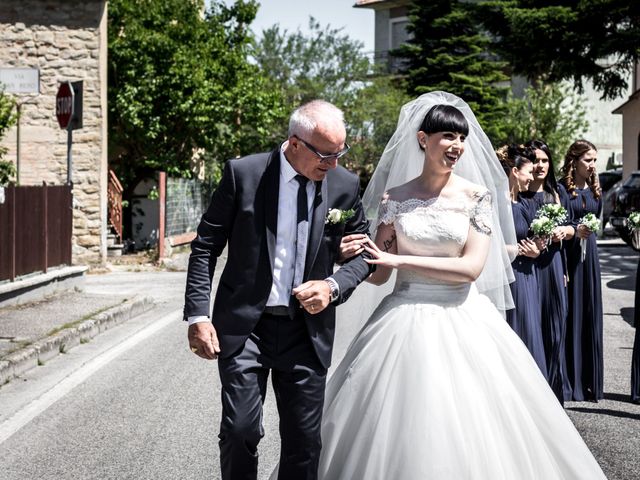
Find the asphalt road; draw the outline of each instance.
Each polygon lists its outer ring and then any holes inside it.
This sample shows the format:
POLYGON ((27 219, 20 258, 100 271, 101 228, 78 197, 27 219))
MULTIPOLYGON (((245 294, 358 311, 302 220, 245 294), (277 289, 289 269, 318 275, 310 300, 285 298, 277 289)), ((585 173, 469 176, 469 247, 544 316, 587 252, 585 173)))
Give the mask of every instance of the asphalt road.
MULTIPOLYGON (((202 360, 189 352, 186 342, 186 326, 181 320, 184 274, 172 272, 143 272, 118 275, 101 287, 117 291, 132 290, 154 295, 159 303, 154 310, 106 332, 87 344, 78 347, 0 388, 0 478, 4 480, 47 479, 218 479, 217 429, 220 420, 219 385, 215 363, 202 360)), ((566 409, 610 479, 627 480, 640 478, 640 407, 628 403, 630 359, 633 333, 630 323, 637 255, 625 246, 602 247, 605 324, 605 400, 598 403, 570 403, 566 409)), ((267 479, 278 457, 277 417, 272 395, 270 391, 265 406, 265 437, 260 446, 260 479, 267 479)), ((340 309, 334 364, 340 358, 360 325, 352 320, 371 307, 360 301, 357 295, 340 309)))
POLYGON ((610 246, 600 247, 600 253, 603 295, 604 331, 604 385, 605 399, 597 403, 581 402, 567 403, 565 406, 568 414, 580 432, 609 479, 626 480, 635 480, 640 478, 640 406, 629 403, 630 387, 630 368, 634 334, 633 321, 633 308, 635 288, 635 276, 638 263, 638 253, 625 246, 615 243, 610 246))

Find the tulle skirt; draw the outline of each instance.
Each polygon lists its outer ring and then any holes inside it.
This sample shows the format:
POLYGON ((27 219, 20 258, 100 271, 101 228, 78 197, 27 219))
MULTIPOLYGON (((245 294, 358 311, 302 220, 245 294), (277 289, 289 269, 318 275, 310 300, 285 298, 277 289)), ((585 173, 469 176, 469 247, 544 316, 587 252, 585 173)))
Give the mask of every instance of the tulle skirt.
POLYGON ((533 479, 603 479, 604 474, 552 392, 529 352, 488 299, 471 284, 453 286, 399 283, 392 294, 386 297, 353 341, 327 384, 322 431, 323 444, 318 477, 325 480, 454 479, 518 480, 533 479))

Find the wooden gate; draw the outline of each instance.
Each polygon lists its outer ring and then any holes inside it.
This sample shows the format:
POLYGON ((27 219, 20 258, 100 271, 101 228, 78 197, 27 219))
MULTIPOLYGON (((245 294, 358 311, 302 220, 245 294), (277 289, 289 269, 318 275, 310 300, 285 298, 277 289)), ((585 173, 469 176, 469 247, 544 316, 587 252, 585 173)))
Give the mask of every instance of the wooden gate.
POLYGON ((36 272, 46 272, 48 268, 61 265, 71 265, 72 256, 71 243, 73 218, 71 186, 16 186, 5 187, 5 202, 0 204, 0 280, 13 280, 17 277, 36 272))

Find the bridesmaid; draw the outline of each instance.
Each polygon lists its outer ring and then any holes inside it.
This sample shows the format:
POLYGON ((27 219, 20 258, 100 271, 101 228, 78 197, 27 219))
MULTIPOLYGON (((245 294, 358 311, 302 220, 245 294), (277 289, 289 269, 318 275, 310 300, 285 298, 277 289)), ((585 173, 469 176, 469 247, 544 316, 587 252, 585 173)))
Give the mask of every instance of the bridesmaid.
MULTIPOLYGON (((636 283, 634 309, 634 313, 635 335, 632 356, 631 387, 631 401, 636 404, 640 404, 640 288, 640 258, 639 261, 636 276, 636 283)), ((638 245, 636 249, 640 249, 640 245, 638 245)))
MULTIPOLYGON (((566 376, 566 362, 564 348, 566 329, 567 301, 567 283, 565 259, 562 247, 576 233, 571 225, 557 226, 551 238, 551 243, 536 260, 537 273, 539 282, 542 328, 549 384, 561 404, 565 403, 563 399, 571 396, 571 387, 566 376)), ((538 208, 545 204, 552 203, 560 204, 561 201, 553 168, 552 157, 550 150, 546 143, 540 140, 531 140, 525 145, 534 149, 536 157, 533 174, 534 178, 529 187, 529 191, 521 195, 534 216, 538 208)), ((569 211, 569 204, 562 205, 569 211)))
POLYGON ((525 192, 533 179, 533 171, 535 156, 533 149, 515 145, 505 145, 496 152, 509 179, 510 192, 512 203, 512 210, 518 243, 518 253, 512 264, 515 280, 511 285, 511 289, 515 305, 515 309, 507 311, 507 322, 522 340, 535 360, 544 376, 547 377, 547 370, 544 346, 542 335, 538 280, 535 268, 534 259, 541 255, 537 244, 529 238, 529 228, 533 217, 527 206, 521 199, 520 192, 525 192))
POLYGON ((575 238, 567 243, 568 296, 567 332, 565 346, 568 378, 572 388, 572 395, 565 397, 565 401, 597 401, 603 398, 603 314, 600 265, 595 233, 579 221, 590 212, 599 218, 602 208, 601 192, 595 167, 597 149, 593 144, 585 140, 577 140, 568 149, 562 169, 563 177, 560 187, 561 194, 570 204, 573 217, 572 223, 576 231, 575 238), (581 244, 586 241, 586 250, 583 258, 581 244))

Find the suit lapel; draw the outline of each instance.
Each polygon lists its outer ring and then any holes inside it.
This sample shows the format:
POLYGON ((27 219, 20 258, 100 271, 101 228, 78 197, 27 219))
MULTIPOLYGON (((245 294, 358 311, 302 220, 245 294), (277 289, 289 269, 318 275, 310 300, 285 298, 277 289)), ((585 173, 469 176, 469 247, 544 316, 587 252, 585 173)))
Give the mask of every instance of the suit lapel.
POLYGON ((325 221, 328 209, 328 205, 327 201, 328 195, 327 180, 325 176, 324 181, 316 183, 316 193, 314 201, 314 207, 312 219, 310 236, 305 261, 305 266, 304 279, 307 280, 311 267, 315 260, 322 237, 324 231, 325 221))
POLYGON ((265 210, 265 219, 266 235, 269 258, 271 269, 273 271, 277 230, 277 225, 280 173, 280 151, 277 150, 272 153, 270 161, 265 172, 265 196, 264 200, 265 210))

